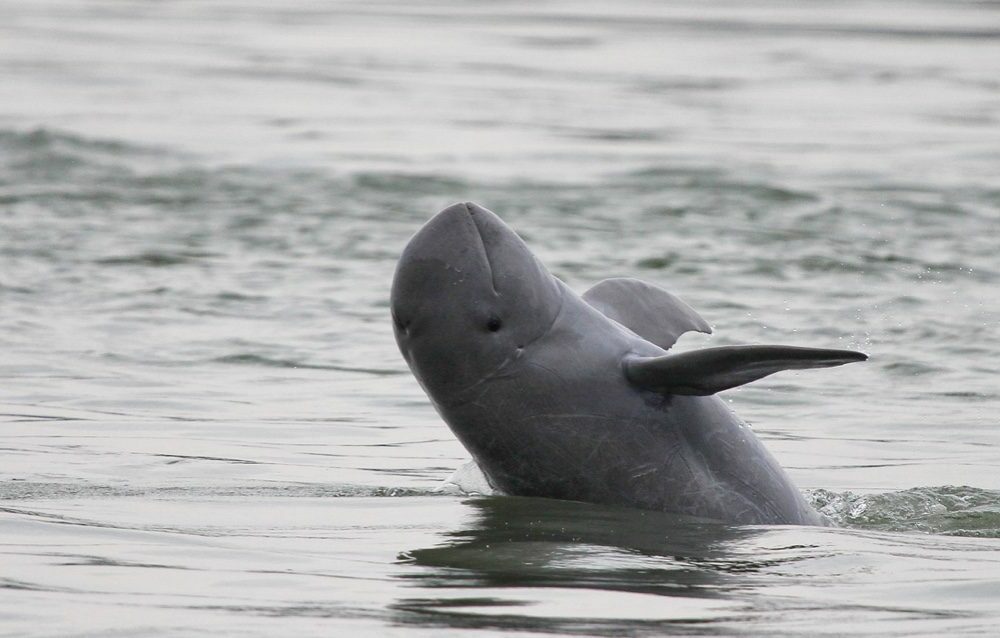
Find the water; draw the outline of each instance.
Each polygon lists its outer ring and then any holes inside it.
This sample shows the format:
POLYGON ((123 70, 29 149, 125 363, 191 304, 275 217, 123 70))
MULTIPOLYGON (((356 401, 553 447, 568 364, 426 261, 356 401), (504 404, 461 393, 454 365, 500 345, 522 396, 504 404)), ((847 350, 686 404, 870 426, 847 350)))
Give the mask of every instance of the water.
POLYGON ((1000 618, 1000 304, 996 250, 1000 215, 1000 9, 991 2, 711 3, 321 3, 0 2, 0 514, 0 634, 13 636, 210 635, 546 635, 992 635, 1000 618), (655 281, 685 298, 715 326, 716 336, 688 335, 678 348, 756 342, 865 349, 870 362, 831 370, 782 374, 725 395, 839 529, 717 526, 654 513, 438 489, 467 456, 432 410, 394 348, 388 315, 388 285, 397 254, 418 225, 441 207, 468 198, 501 213, 559 276, 580 291, 604 277, 628 275, 655 281))

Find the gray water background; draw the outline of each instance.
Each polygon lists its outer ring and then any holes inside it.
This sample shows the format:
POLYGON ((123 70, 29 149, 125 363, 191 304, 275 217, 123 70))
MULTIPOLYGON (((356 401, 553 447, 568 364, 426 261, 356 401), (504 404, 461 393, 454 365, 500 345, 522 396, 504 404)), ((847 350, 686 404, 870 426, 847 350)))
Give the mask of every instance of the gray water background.
POLYGON ((1000 5, 994 2, 428 2, 0 2, 0 636, 236 635, 649 635, 994 635, 1000 618, 1000 259, 1000 5), (468 198, 503 215, 557 275, 579 291, 607 276, 637 276, 683 296, 715 326, 715 337, 685 336, 678 348, 756 342, 864 349, 871 362, 832 370, 785 373, 725 395, 838 529, 701 525, 665 515, 542 500, 471 496, 437 488, 467 457, 410 376, 393 343, 386 302, 395 259, 411 233, 439 208, 468 198))

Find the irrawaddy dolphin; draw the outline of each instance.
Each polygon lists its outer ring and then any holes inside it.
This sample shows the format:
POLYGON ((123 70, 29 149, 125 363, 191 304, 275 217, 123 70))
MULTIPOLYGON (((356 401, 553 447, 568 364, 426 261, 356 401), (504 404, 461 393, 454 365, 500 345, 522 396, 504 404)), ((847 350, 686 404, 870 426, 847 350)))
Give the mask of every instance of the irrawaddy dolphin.
POLYGON ((424 225, 408 243, 398 263, 391 291, 391 308, 396 339, 404 359, 444 420, 475 460, 493 486, 510 495, 546 497, 658 510, 742 524, 824 524, 824 519, 809 504, 751 430, 715 394, 783 370, 835 366, 867 359, 861 352, 771 345, 715 347, 674 354, 668 352, 683 332, 711 333, 711 328, 688 304, 657 286, 634 279, 607 279, 578 296, 547 270, 522 241, 497 215, 473 203, 460 203, 443 210, 424 225))

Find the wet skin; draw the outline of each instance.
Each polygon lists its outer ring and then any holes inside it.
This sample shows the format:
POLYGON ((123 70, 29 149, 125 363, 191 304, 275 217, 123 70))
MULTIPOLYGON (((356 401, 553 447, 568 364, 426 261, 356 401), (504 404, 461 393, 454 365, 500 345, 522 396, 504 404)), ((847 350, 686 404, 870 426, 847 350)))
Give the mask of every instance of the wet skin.
POLYGON ((472 455, 492 485, 506 493, 637 507, 747 524, 825 524, 752 431, 713 393, 784 369, 829 366, 865 359, 860 353, 775 346, 718 348, 675 355, 666 352, 680 334, 688 330, 711 331, 694 311, 664 291, 635 280, 607 280, 582 297, 554 278, 510 228, 492 212, 471 203, 453 205, 432 218, 411 240, 400 258, 393 284, 391 304, 397 342, 408 365, 447 424, 472 455))

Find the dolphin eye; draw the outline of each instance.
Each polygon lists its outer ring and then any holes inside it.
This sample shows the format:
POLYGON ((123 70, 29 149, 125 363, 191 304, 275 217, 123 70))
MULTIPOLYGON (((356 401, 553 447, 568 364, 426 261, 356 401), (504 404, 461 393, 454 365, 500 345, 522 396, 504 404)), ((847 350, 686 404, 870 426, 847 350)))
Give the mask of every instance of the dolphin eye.
POLYGON ((492 332, 495 332, 499 331, 502 325, 501 319, 495 315, 492 315, 488 320, 487 325, 487 329, 492 332))

